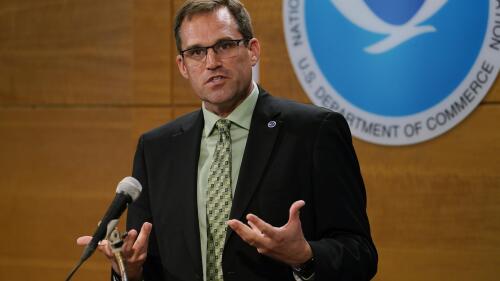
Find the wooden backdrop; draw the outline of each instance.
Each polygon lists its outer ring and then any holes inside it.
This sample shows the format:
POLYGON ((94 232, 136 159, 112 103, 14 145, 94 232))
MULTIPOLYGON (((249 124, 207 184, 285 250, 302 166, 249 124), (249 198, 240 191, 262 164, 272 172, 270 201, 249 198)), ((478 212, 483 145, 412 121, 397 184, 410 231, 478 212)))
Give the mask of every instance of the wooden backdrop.
MULTIPOLYGON (((91 232, 113 196, 116 184, 123 177, 130 174, 132 156, 140 133, 197 107, 199 103, 178 73, 174 63, 175 51, 171 30, 172 17, 181 0, 0 0, 0 171, 0 280, 63 280, 82 252, 74 243, 78 235, 91 232)), ((354 140, 366 183, 369 201, 368 210, 374 238, 380 255, 379 270, 376 280, 497 280, 500 273, 500 134, 498 123, 500 116, 500 86, 497 82, 484 101, 466 120, 443 136, 429 142, 407 147, 385 147, 354 140)), ((309 102, 293 72, 284 41, 280 1, 247 1, 247 6, 253 16, 256 33, 262 44, 261 84, 273 94, 305 102, 309 102)), ((107 280, 110 269, 103 258, 95 256, 83 266, 74 280, 107 280)))

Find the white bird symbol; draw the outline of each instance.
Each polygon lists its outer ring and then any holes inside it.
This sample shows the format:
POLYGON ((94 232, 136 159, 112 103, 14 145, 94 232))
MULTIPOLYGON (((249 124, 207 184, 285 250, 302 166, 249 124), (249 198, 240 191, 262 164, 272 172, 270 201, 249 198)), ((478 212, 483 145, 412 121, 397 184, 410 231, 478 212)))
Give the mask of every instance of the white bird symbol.
POLYGON ((387 23, 378 17, 369 7, 364 0, 330 0, 333 4, 341 13, 346 18, 359 27, 374 33, 389 35, 382 40, 364 49, 367 53, 380 54, 390 50, 410 39, 419 35, 430 32, 435 32, 436 28, 431 25, 418 26, 423 22, 435 14, 446 4, 447 0, 426 0, 419 10, 409 21, 402 25, 395 25, 387 23))

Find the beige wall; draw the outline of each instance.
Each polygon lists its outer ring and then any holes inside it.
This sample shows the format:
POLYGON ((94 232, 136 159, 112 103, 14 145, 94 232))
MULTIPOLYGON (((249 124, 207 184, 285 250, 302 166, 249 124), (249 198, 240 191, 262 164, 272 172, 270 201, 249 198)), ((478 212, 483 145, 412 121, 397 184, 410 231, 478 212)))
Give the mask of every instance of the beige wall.
MULTIPOLYGON (((0 280, 62 280, 77 260, 82 251, 73 244, 77 235, 91 232, 111 199, 117 182, 129 173, 136 141, 140 133, 197 107, 199 103, 178 73, 174 63, 175 49, 170 31, 173 14, 181 0, 105 0, 0 0, 0 171, 0 226, 0 280)), ((443 136, 429 142, 407 147, 383 147, 354 140, 365 179, 369 201, 368 209, 374 238, 380 254, 379 271, 376 280, 498 280, 500 272, 500 133, 497 121, 500 117, 500 86, 497 82, 492 90, 478 108, 463 122, 443 136)), ((273 94, 308 102, 292 70, 283 38, 281 10, 281 1, 247 1, 247 6, 253 16, 256 33, 262 44, 261 84, 273 94)), ((74 280, 106 280, 109 270, 102 257, 95 256, 82 267, 74 280)))

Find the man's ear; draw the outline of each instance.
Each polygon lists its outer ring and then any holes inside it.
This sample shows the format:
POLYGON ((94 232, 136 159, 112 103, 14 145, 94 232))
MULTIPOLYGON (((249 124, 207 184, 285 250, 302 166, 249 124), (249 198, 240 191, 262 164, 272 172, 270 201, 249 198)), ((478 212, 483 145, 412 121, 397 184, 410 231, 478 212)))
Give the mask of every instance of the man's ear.
POLYGON ((260 58, 260 44, 258 40, 259 39, 253 38, 248 42, 249 56, 250 54, 250 60, 252 64, 252 66, 255 66, 259 60, 260 58))
POLYGON ((181 55, 177 55, 176 60, 177 65, 180 73, 185 79, 188 79, 188 72, 185 64, 181 55))

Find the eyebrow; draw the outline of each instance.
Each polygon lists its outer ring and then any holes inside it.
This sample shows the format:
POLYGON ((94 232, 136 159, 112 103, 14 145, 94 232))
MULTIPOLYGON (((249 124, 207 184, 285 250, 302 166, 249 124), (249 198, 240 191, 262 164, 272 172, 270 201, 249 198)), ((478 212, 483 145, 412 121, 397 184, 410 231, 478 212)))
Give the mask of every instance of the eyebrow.
POLYGON ((230 37, 224 37, 219 39, 213 44, 209 45, 207 45, 195 44, 187 47, 183 50, 187 50, 197 48, 204 48, 208 46, 212 46, 216 44, 222 42, 220 41, 232 40, 236 40, 230 37))

